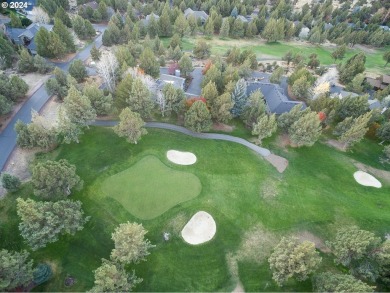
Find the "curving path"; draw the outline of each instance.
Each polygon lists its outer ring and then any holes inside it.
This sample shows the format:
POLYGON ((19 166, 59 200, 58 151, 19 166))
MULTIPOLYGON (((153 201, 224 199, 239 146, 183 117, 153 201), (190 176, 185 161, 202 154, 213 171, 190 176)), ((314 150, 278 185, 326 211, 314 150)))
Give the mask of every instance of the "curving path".
MULTIPOLYGON (((271 152, 267 149, 263 148, 251 143, 244 139, 224 134, 210 133, 197 133, 183 127, 171 124, 156 122, 147 122, 145 126, 149 128, 156 128, 169 130, 179 132, 183 134, 198 138, 205 139, 221 140, 225 141, 234 142, 242 145, 254 151, 264 157, 270 156, 271 152)), ((119 121, 109 121, 99 120, 101 121, 96 121, 91 125, 102 126, 115 126, 119 121)))

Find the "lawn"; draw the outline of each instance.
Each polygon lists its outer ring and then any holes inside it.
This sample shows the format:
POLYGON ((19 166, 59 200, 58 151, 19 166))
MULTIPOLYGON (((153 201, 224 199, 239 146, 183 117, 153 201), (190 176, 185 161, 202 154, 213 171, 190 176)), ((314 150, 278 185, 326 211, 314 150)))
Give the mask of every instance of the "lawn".
MULTIPOLYGON (((39 291, 87 291, 93 286, 93 271, 101 264, 101 258, 108 258, 113 247, 111 234, 119 224, 128 221, 142 223, 149 232, 146 236, 155 246, 145 262, 130 266, 144 281, 136 287, 136 291, 230 291, 237 285, 227 261, 227 255, 241 252, 244 233, 258 225, 279 239, 283 235, 309 231, 324 240, 329 240, 340 225, 355 224, 383 236, 390 224, 390 183, 382 181, 384 188, 378 189, 360 186, 354 180, 352 175, 356 170, 350 158, 367 163, 378 158, 377 143, 369 141, 357 146, 354 153, 341 153, 321 143, 316 143, 313 147, 300 149, 275 147, 275 151, 289 159, 289 166, 283 174, 279 174, 274 168, 259 156, 240 145, 228 142, 197 139, 165 130, 148 129, 148 134, 136 145, 131 145, 115 135, 111 129, 92 127, 82 136, 79 144, 63 145, 52 153, 40 155, 39 159, 66 159, 77 166, 77 172, 84 181, 84 190, 71 195, 72 199, 81 200, 86 214, 92 217, 85 228, 74 236, 61 237, 59 241, 31 254, 36 263, 43 261, 50 262, 56 271, 53 279, 34 290, 39 291), (152 178, 174 171, 178 176, 189 173, 199 178, 202 187, 199 195, 178 203, 160 215, 150 220, 141 219, 118 198, 103 196, 101 187, 113 180, 112 188, 117 188, 114 184, 123 184, 122 189, 134 189, 130 182, 122 181, 118 174, 143 172, 152 178), (200 209, 211 214, 216 221, 217 233, 211 241, 198 246, 192 246, 185 243, 179 233, 189 219, 200 209), (190 166, 176 166, 167 160, 165 152, 170 149, 178 149, 195 153, 198 158, 206 158, 190 166), (78 280, 71 288, 64 287, 64 278, 70 274, 78 280), (163 232, 171 232, 171 240, 163 241, 163 232), (366 151, 361 157, 356 153, 357 148, 366 151), (271 192, 273 196, 265 196, 271 192)), ((271 280, 271 274, 266 259, 261 264, 247 259, 238 261, 239 277, 246 291, 311 291, 311 280, 299 283, 292 280, 281 289, 271 280)), ((15 250, 27 248, 18 235, 18 220, 15 209, 15 198, 31 196, 32 192, 30 184, 25 184, 20 192, 9 196, 0 202, 0 247, 15 250)), ((320 271, 329 269, 338 270, 330 256, 322 253, 324 259, 320 271)), ((147 191, 153 181, 143 177, 147 191)), ((275 140, 266 143, 274 146, 275 140)), ((156 198, 160 190, 155 188, 156 198)), ((390 288, 379 288, 385 291, 390 288)))
POLYGON ((180 203, 194 198, 201 192, 201 183, 195 174, 173 170, 165 165, 157 158, 153 156, 146 156, 130 168, 111 176, 104 181, 101 188, 103 194, 111 197, 115 199, 133 215, 143 220, 150 220, 162 214, 174 206, 180 203))
MULTIPOLYGON (((262 41, 255 39, 243 40, 231 39, 229 38, 222 40, 217 37, 213 37, 215 38, 204 40, 213 47, 211 49, 213 54, 224 54, 229 49, 235 46, 245 49, 251 49, 256 53, 259 60, 280 59, 289 51, 305 55, 307 58, 313 53, 317 54, 322 65, 331 65, 335 63, 331 56, 334 49, 323 46, 317 46, 304 42, 287 42, 265 43, 262 41)), ((390 74, 390 66, 384 68, 385 62, 383 59, 383 54, 390 48, 383 48, 379 49, 375 49, 373 53, 366 53, 366 65, 367 71, 377 73, 390 74)), ((193 37, 191 38, 183 38, 183 50, 192 50, 197 40, 203 38, 199 37, 193 37)), ((344 61, 356 54, 360 52, 360 50, 355 48, 348 48, 345 56, 344 61)), ((164 45, 168 46, 170 38, 163 38, 162 40, 164 45)))

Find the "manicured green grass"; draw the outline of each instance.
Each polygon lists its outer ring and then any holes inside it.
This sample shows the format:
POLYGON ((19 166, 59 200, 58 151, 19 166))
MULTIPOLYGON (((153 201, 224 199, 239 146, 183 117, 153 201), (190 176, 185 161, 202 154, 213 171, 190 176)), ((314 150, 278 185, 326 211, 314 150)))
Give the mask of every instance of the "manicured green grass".
MULTIPOLYGON (((82 136, 79 144, 64 145, 52 153, 39 156, 42 160, 46 158, 65 159, 77 166, 77 172, 85 182, 83 190, 71 195, 71 199, 82 201, 84 212, 92 218, 76 236, 61 237, 59 241, 31 254, 35 262, 47 261, 53 265, 55 272, 53 279, 34 290, 39 291, 84 291, 93 287, 93 272, 101 263, 101 258, 108 258, 113 247, 111 234, 119 224, 128 221, 142 223, 149 232, 145 235, 155 246, 145 262, 127 267, 145 280, 136 287, 136 291, 231 291, 236 285, 230 274, 226 259, 227 254, 239 252, 244 233, 259 224, 277 237, 306 230, 325 240, 331 239, 336 229, 342 225, 354 224, 383 236, 390 224, 390 183, 381 179, 384 188, 378 189, 361 186, 354 181, 352 174, 357 171, 350 158, 369 164, 379 156, 376 142, 367 141, 353 149, 354 153, 342 153, 319 142, 310 148, 282 148, 273 141, 266 141, 272 150, 288 159, 290 164, 283 175, 259 156, 241 145, 220 141, 203 140, 164 130, 148 129, 148 134, 136 145, 131 145, 115 135, 111 129, 93 127, 82 136), (177 204, 152 220, 142 220, 133 215, 120 201, 102 195, 101 188, 107 178, 137 168, 137 164, 150 156, 157 158, 165 165, 178 172, 186 172, 196 175, 202 184, 202 189, 198 197, 177 204), (217 233, 211 241, 199 246, 192 246, 185 243, 180 235, 180 231, 193 214, 200 210, 204 210, 212 215, 217 225, 217 233), (206 158, 190 166, 177 166, 167 160, 165 152, 170 149, 178 149, 195 153, 198 158, 206 158), (77 283, 69 288, 64 286, 64 280, 67 275, 77 278, 77 283), (263 197, 264 189, 270 186, 277 196, 267 199, 263 197), (165 242, 162 236, 165 231, 171 233, 171 239, 165 242), (366 154, 359 154, 356 150, 364 150, 366 154)), ((313 288, 310 280, 300 283, 292 280, 281 289, 273 282, 267 261, 260 264, 247 260, 238 262, 239 276, 246 291, 309 291, 313 288)), ((15 208, 15 197, 20 196, 26 197, 32 194, 30 185, 26 184, 18 194, 13 194, 0 202, 0 247, 13 250, 27 248, 18 235, 18 219, 15 208)), ((323 254, 324 260, 319 271, 341 269, 335 267, 331 256, 323 254)), ((378 288, 385 292, 390 288, 378 288)))
POLYGON ((180 203, 194 198, 201 192, 201 184, 198 178, 193 174, 174 170, 166 166, 157 158, 153 156, 146 156, 130 168, 111 176, 104 181, 101 188, 103 194, 111 197, 115 199, 120 203, 133 215, 143 220, 150 220, 162 214, 174 206, 180 203))
MULTIPOLYGON (((250 49, 254 51, 259 59, 268 59, 273 58, 280 59, 289 51, 302 54, 308 58, 313 53, 317 54, 322 66, 336 64, 331 55, 334 49, 329 47, 312 45, 308 43, 304 42, 299 43, 285 42, 266 43, 258 39, 240 40, 228 38, 222 40, 217 37, 212 38, 214 39, 206 40, 205 41, 212 46, 211 49, 213 54, 223 54, 228 50, 235 46, 244 49, 250 49)), ((379 49, 375 49, 373 53, 366 53, 366 65, 367 71, 377 73, 390 74, 390 66, 384 68, 385 62, 383 59, 383 54, 390 49, 388 48, 383 48, 379 49)), ((197 40, 202 38, 200 37, 193 37, 189 38, 183 38, 183 50, 192 50, 194 47, 197 40)), ((361 51, 355 48, 348 48, 343 62, 361 51)), ((163 38, 162 40, 165 46, 168 46, 170 38, 163 38)), ((340 63, 339 59, 336 63, 340 63)))

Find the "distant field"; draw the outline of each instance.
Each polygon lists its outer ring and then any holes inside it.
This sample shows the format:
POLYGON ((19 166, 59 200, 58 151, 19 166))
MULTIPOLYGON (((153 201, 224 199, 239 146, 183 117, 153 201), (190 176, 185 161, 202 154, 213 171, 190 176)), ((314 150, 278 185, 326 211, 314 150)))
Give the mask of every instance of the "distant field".
MULTIPOLYGON (((257 55, 259 60, 281 59, 287 51, 298 52, 308 57, 311 53, 316 53, 322 65, 330 65, 335 63, 331 56, 334 48, 328 48, 324 46, 314 46, 308 43, 292 42, 287 42, 265 43, 261 40, 251 39, 253 40, 244 40, 228 39, 222 40, 218 38, 214 38, 210 40, 204 40, 208 43, 212 45, 212 53, 215 54, 217 53, 222 54, 226 52, 229 48, 236 46, 245 49, 252 49, 257 55)), ((366 62, 366 67, 368 71, 375 73, 385 73, 390 74, 390 66, 384 68, 385 62, 382 57, 384 52, 390 50, 390 46, 386 48, 371 50, 373 53, 366 52, 367 59, 366 62)), ((192 50, 199 37, 192 38, 183 38, 183 50, 192 50)), ((354 48, 353 49, 349 48, 343 61, 360 52, 361 50, 354 48)), ((169 45, 170 38, 161 38, 165 46, 169 45)))

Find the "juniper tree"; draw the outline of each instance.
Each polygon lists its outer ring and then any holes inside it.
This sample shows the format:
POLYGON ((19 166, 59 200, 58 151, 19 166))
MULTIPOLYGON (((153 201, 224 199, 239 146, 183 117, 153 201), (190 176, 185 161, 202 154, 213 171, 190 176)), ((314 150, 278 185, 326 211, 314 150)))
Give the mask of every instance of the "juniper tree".
POLYGON ((356 97, 350 96, 346 97, 341 100, 337 109, 336 108, 337 115, 338 115, 340 119, 345 119, 343 118, 351 117, 355 118, 369 111, 368 96, 369 95, 363 95, 361 96, 356 97))
POLYGON ((256 123, 259 117, 264 115, 266 112, 266 106, 264 101, 264 97, 260 90, 256 90, 250 94, 247 104, 245 106, 242 114, 241 117, 246 125, 246 126, 251 127, 252 127, 254 123, 256 123))
POLYGON ((207 102, 207 103, 210 107, 214 102, 218 95, 218 91, 215 82, 211 81, 208 84, 202 88, 201 96, 205 98, 207 102))
POLYGON ((227 92, 215 98, 211 106, 210 113, 211 111, 211 117, 217 121, 222 123, 226 123, 233 118, 232 117, 231 111, 234 105, 233 100, 232 102, 231 94, 227 92))
POLYGON ((88 76, 86 68, 84 64, 81 60, 77 59, 72 62, 69 67, 69 74, 76 79, 77 82, 81 82, 88 76))
POLYGON ((71 195, 72 189, 79 190, 83 187, 83 182, 76 173, 76 167, 68 162, 67 160, 62 159, 58 161, 50 161, 40 162, 32 167, 32 182, 35 195, 44 198, 52 198, 65 197, 71 195))
POLYGON ((143 135, 148 134, 144 126, 145 124, 140 115, 136 112, 132 112, 130 108, 126 108, 122 110, 119 116, 120 121, 119 121, 118 125, 114 126, 114 131, 118 136, 126 138, 128 142, 135 144, 140 140, 143 135))
POLYGON ((390 122, 385 122, 379 127, 376 133, 377 137, 381 139, 383 141, 381 142, 390 141, 390 122))
POLYGON ((272 83, 279 84, 281 81, 282 76, 284 72, 284 71, 283 67, 277 67, 273 72, 270 77, 270 82, 272 83))
POLYGON ((226 18, 225 18, 222 23, 222 27, 221 27, 219 35, 221 38, 225 38, 229 36, 230 28, 229 20, 226 18))
POLYGON ((64 107, 68 116, 72 122, 82 127, 87 125, 96 118, 96 110, 92 107, 91 102, 86 96, 81 94, 74 86, 71 86, 68 92, 68 94, 64 99, 64 107))
POLYGON ((252 135, 257 135, 258 137, 259 144, 261 144, 262 139, 265 138, 269 137, 277 130, 277 126, 275 114, 271 114, 273 115, 265 115, 258 117, 257 123, 253 124, 252 135))
POLYGON ((78 231, 82 230, 84 225, 89 219, 89 217, 84 217, 84 213, 81 207, 82 203, 80 201, 62 200, 54 202, 50 201, 44 202, 40 202, 29 199, 16 198, 17 215, 20 217, 19 229, 22 237, 31 248, 33 251, 45 247, 48 243, 52 243, 57 241, 61 235, 73 235, 78 231))
POLYGON ((369 285, 357 279, 351 275, 345 274, 341 274, 329 272, 324 272, 314 277, 314 286, 316 292, 373 292, 375 287, 369 285))
POLYGON ((188 55, 184 54, 178 62, 181 74, 186 77, 194 70, 191 59, 188 55))
POLYGON ((142 53, 140 57, 140 68, 143 69, 146 74, 150 75, 155 78, 157 78, 160 74, 160 69, 158 61, 155 56, 153 52, 150 48, 146 48, 142 53))
POLYGON ((193 131, 197 132, 208 131, 212 125, 210 112, 209 111, 205 103, 201 101, 195 101, 189 109, 185 114, 185 122, 184 124, 186 128, 188 128, 193 131))
POLYGON ((18 190, 20 188, 21 182, 19 178, 10 174, 6 173, 3 173, 1 177, 1 183, 2 185, 6 190, 10 192, 14 192, 18 190))
POLYGON ((339 67, 340 81, 345 84, 351 82, 354 77, 358 74, 364 72, 365 68, 366 57, 364 53, 362 52, 358 54, 356 54, 350 58, 347 62, 339 67))
POLYGON ((112 95, 111 94, 105 95, 104 94, 103 90, 99 89, 97 84, 93 83, 89 83, 84 86, 83 90, 83 94, 90 100, 92 106, 95 110, 98 115, 105 115, 109 113, 112 107, 113 101, 112 95))
POLYGON ((140 114, 144 118, 148 118, 150 115, 153 108, 153 102, 151 98, 151 93, 147 86, 143 82, 138 76, 132 83, 131 90, 129 95, 126 100, 128 105, 131 110, 140 114))
POLYGON ((319 138, 321 134, 321 122, 316 112, 308 112, 300 117, 300 118, 293 123, 289 129, 288 133, 292 143, 293 143, 299 147, 304 146, 312 146, 319 138))
POLYGON ((309 278, 309 275, 317 269, 322 260, 318 252, 316 252, 314 243, 307 241, 300 243, 298 239, 294 237, 286 238, 284 236, 276 247, 268 260, 270 268, 273 273, 273 278, 280 287, 291 278, 295 278, 299 281, 303 281, 309 278))

